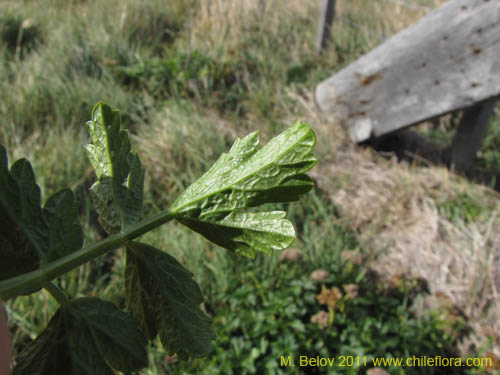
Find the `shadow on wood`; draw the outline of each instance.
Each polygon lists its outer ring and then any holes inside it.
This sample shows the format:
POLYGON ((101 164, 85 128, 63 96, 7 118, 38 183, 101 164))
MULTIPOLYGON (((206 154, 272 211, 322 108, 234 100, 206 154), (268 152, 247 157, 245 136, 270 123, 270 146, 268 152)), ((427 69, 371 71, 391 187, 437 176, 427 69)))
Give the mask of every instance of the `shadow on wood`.
POLYGON ((481 144, 496 99, 500 94, 500 1, 470 0, 451 0, 413 25, 402 31, 317 86, 316 91, 316 102, 323 113, 333 122, 340 122, 347 130, 352 140, 357 143, 369 140, 383 148, 395 143, 406 146, 408 154, 424 151, 426 159, 444 161, 460 172, 467 172, 472 168, 475 155, 481 144), (403 129, 448 113, 465 109, 465 113, 449 150, 442 151, 421 136, 403 129))
POLYGON ((472 169, 475 156, 481 146, 483 139, 486 134, 490 119, 494 111, 495 105, 498 98, 494 97, 476 105, 465 111, 452 142, 451 147, 443 154, 443 161, 449 166, 460 172, 467 173, 472 169))

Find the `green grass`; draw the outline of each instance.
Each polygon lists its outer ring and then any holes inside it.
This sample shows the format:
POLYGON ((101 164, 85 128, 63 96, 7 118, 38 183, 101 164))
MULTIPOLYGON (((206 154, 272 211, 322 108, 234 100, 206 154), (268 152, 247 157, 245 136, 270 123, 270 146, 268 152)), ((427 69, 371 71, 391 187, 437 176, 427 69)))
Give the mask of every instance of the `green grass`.
MULTIPOLYGON (((497 106, 489 122, 489 126, 480 148, 476 156, 475 165, 478 171, 490 177, 491 181, 485 181, 494 189, 496 182, 500 177, 500 114, 497 106)), ((444 121, 439 121, 439 126, 428 126, 424 129, 419 130, 431 140, 438 145, 443 148, 449 147, 452 143, 453 137, 460 122, 460 116, 456 113, 445 117, 444 121)))
MULTIPOLYGON (((290 355, 298 359, 299 355, 331 357, 346 356, 367 356, 367 367, 372 367, 371 358, 384 356, 433 355, 452 355, 456 339, 445 332, 446 323, 433 314, 419 319, 411 312, 412 300, 422 292, 415 283, 408 280, 393 286, 386 284, 360 266, 344 259, 340 254, 345 250, 358 248, 356 235, 341 225, 334 226, 329 223, 335 215, 335 209, 312 191, 303 203, 291 205, 289 216, 299 223, 299 240, 297 245, 303 256, 298 262, 279 262, 277 254, 271 258, 258 256, 255 260, 227 257, 220 264, 217 256, 211 261, 204 259, 206 267, 215 271, 211 283, 217 287, 204 291, 210 311, 214 316, 214 325, 217 335, 214 352, 208 357, 190 362, 164 366, 166 373, 180 374, 184 373, 209 374, 216 372, 228 374, 290 374, 309 373, 316 374, 331 373, 328 368, 280 368, 280 357, 290 355), (310 321, 313 316, 326 307, 319 304, 316 298, 323 286, 311 279, 311 272, 320 268, 329 271, 330 275, 324 282, 325 287, 338 287, 341 291, 346 284, 356 284, 359 289, 359 297, 351 300, 344 298, 336 309, 334 323, 330 329, 322 329, 310 321)), ((359 369, 351 367, 334 367, 339 374, 357 374, 359 369)), ((391 368, 390 374, 404 374, 400 368, 391 368)), ((417 374, 422 372, 417 369, 406 373, 417 374)), ((426 373, 443 373, 437 369, 426 373)), ((454 325, 452 329, 459 330, 460 325, 454 325)))
MULTIPOLYGON (((334 40, 328 49, 317 55, 314 44, 318 8, 296 1, 269 8, 264 12, 217 9, 217 2, 173 1, 76 1, 44 0, 0 3, 0 90, 5 94, 0 101, 0 143, 8 149, 10 158, 26 157, 32 162, 44 198, 67 185, 76 188, 87 242, 99 239, 87 190, 93 179, 82 147, 88 140, 84 127, 94 104, 101 99, 119 110, 146 169, 145 214, 150 215, 169 206, 179 193, 205 171, 232 143, 235 137, 260 128, 264 140, 287 126, 291 115, 303 116, 287 92, 314 89, 315 85, 377 44, 397 27, 369 1, 357 0, 343 10, 333 28, 334 40)), ((341 257, 342 250, 359 249, 358 234, 342 225, 337 210, 318 193, 311 193, 303 201, 283 207, 298 231, 297 247, 303 253, 300 263, 278 263, 278 257, 237 258, 178 225, 170 224, 144 236, 144 240, 174 255, 194 273, 207 298, 207 309, 213 316, 218 337, 212 356, 179 365, 165 365, 163 349, 157 344, 151 346, 151 368, 144 374, 189 373, 242 373, 279 373, 277 358, 282 354, 291 353, 398 355, 452 351, 455 340, 444 333, 444 322, 430 315, 418 319, 410 310, 416 291, 406 289, 391 291, 369 275, 363 267, 346 263, 341 257), (318 267, 330 271, 327 287, 356 283, 365 297, 337 314, 334 327, 327 332, 310 323, 310 317, 322 308, 315 299, 321 287, 310 280, 309 274, 318 267)), ((122 277, 124 262, 119 251, 76 270, 57 281, 73 296, 97 294, 124 307, 122 277)), ((12 328, 18 350, 43 329, 57 306, 45 292, 9 301, 12 328)), ((486 169, 499 173, 499 116, 492 122, 479 162, 486 169)), ((444 215, 474 218, 482 212, 467 197, 442 203, 444 215)))
POLYGON ((438 207, 443 215, 453 222, 460 220, 468 222, 472 222, 482 215, 486 213, 487 211, 486 207, 485 207, 475 200, 470 196, 466 194, 460 194, 454 199, 449 199, 439 204, 438 207))
POLYGON ((500 179, 500 111, 497 105, 497 109, 490 122, 490 124, 477 160, 479 167, 484 170, 500 179))

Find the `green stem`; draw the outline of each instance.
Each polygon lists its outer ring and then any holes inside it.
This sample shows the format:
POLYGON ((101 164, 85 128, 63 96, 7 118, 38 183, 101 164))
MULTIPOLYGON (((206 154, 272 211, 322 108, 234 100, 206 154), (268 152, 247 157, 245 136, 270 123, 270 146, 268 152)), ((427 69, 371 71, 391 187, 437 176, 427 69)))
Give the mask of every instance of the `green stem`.
POLYGON ((248 274, 252 279, 254 281, 255 285, 257 288, 258 293, 260 296, 263 303, 264 305, 266 302, 266 298, 262 288, 261 284, 254 274, 254 273, 250 271, 248 274))
POLYGON ((331 307, 329 307, 329 317, 328 326, 330 330, 332 326, 333 326, 335 314, 335 309, 331 307))
POLYGON ((74 252, 52 262, 34 271, 6 280, 0 282, 0 299, 6 300, 19 295, 29 294, 43 287, 52 280, 84 264, 93 259, 121 246, 124 242, 131 240, 175 218, 175 214, 170 211, 164 211, 159 214, 144 220, 134 225, 125 231, 112 235, 105 239, 97 243, 74 252))
POLYGON ((50 282, 44 285, 44 289, 46 289, 52 297, 54 297, 61 306, 67 304, 69 301, 63 291, 52 282, 50 282))

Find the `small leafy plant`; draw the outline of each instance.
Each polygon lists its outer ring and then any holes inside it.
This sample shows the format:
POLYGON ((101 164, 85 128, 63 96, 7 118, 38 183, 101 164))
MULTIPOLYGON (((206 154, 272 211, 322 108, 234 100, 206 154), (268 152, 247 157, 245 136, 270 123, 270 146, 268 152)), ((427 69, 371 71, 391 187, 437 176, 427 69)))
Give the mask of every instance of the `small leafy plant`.
MULTIPOLYGON (((460 317, 455 320, 440 314, 415 315, 415 309, 422 292, 416 280, 400 275, 399 280, 385 281, 374 273, 366 272, 366 264, 360 262, 360 250, 345 250, 355 239, 349 229, 325 220, 313 229, 323 250, 318 258, 313 256, 313 236, 297 250, 304 255, 295 259, 274 257, 273 267, 268 267, 268 259, 259 256, 254 262, 238 264, 238 259, 228 265, 240 271, 229 274, 228 289, 214 288, 212 295, 207 293, 208 303, 216 307, 213 326, 217 336, 212 353, 195 361, 170 363, 164 358, 166 364, 164 373, 175 375, 193 374, 202 375, 222 374, 229 375, 273 374, 280 375, 328 374, 349 375, 369 374, 371 368, 375 367, 374 358, 422 357, 427 356, 457 357, 456 349, 465 331, 460 317), (333 366, 309 366, 300 364, 299 356, 336 358, 333 366), (292 358, 295 366, 284 365, 281 358, 292 358), (342 363, 348 358, 351 363, 342 363)), ((388 375, 467 374, 466 368, 414 367, 393 367, 383 367, 388 375)), ((314 206, 311 193, 305 198, 303 206, 314 206)), ((331 210, 317 215, 322 218, 331 217, 331 210)), ((164 369, 158 366, 159 373, 164 369)))
POLYGON ((242 84, 242 72, 238 72, 242 64, 226 62, 218 62, 196 50, 188 53, 174 49, 169 51, 169 57, 148 59, 141 59, 129 65, 112 67, 115 76, 124 85, 137 89, 144 89, 152 96, 156 98, 169 97, 173 96, 187 98, 198 97, 210 102, 214 100, 220 109, 227 108, 235 108, 237 99, 241 94, 238 83, 242 84))
POLYGON ((0 145, 0 298, 4 300, 45 289, 56 299, 60 306, 44 331, 18 355, 13 374, 113 374, 113 370, 127 372, 136 371, 148 365, 146 344, 158 336, 169 355, 176 353, 180 358, 199 357, 209 353, 214 335, 209 317, 199 308, 204 298, 192 274, 170 255, 150 245, 134 239, 162 224, 175 219, 215 243, 233 252, 253 258, 257 252, 269 253, 286 248, 295 240, 295 230, 282 211, 258 212, 250 208, 267 203, 296 201, 314 186, 306 173, 317 162, 312 152, 316 136, 307 124, 298 122, 260 149, 258 131, 236 140, 228 154, 223 154, 207 172, 180 195, 170 209, 141 221, 144 173, 139 157, 132 151, 127 132, 122 130, 119 114, 104 103, 97 103, 92 112, 92 120, 86 123, 93 142, 85 147, 98 178, 89 191, 101 221, 109 237, 95 244, 84 246, 84 235, 78 223, 78 206, 72 190, 64 189, 54 194, 41 206, 40 192, 30 163, 24 159, 17 160, 8 170, 7 151, 0 145), (122 247, 126 256, 125 285, 127 313, 113 304, 95 297, 70 298, 52 280, 107 252, 122 247))

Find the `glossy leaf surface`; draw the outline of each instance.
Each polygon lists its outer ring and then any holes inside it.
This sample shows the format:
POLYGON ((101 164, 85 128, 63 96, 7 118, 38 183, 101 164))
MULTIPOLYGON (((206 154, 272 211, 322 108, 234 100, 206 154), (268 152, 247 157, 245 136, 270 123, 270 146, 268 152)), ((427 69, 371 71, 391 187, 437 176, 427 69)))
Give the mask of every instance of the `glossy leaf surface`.
POLYGON ((223 154, 211 168, 198 180, 194 183, 175 201, 171 210, 176 214, 178 220, 220 246, 251 257, 258 251, 269 252, 273 249, 283 249, 291 244, 295 235, 292 225, 284 219, 284 213, 278 212, 254 213, 242 212, 245 208, 254 207, 265 203, 288 202, 299 200, 301 194, 310 190, 313 186, 311 179, 304 173, 315 165, 316 159, 312 153, 315 142, 315 136, 308 124, 297 122, 291 127, 270 141, 262 149, 258 150, 259 138, 258 132, 252 133, 242 139, 237 139, 228 154, 223 154))
POLYGON ((107 104, 97 103, 92 112, 92 120, 87 123, 87 127, 92 139, 93 143, 86 146, 87 153, 96 173, 98 180, 91 188, 91 193, 95 206, 101 217, 103 225, 108 233, 116 233, 133 225, 140 219, 142 207, 144 175, 144 170, 136 153, 132 151, 127 132, 120 129, 121 123, 118 111, 113 111, 107 104))
POLYGON ((286 213, 279 211, 257 213, 251 212, 233 212, 219 220, 211 222, 210 220, 201 221, 197 220, 179 220, 184 224, 193 230, 201 234, 211 241, 220 246, 246 256, 253 258, 256 252, 262 252, 270 254, 274 250, 281 250, 291 245, 295 238, 295 232, 293 226, 285 217, 286 213))

